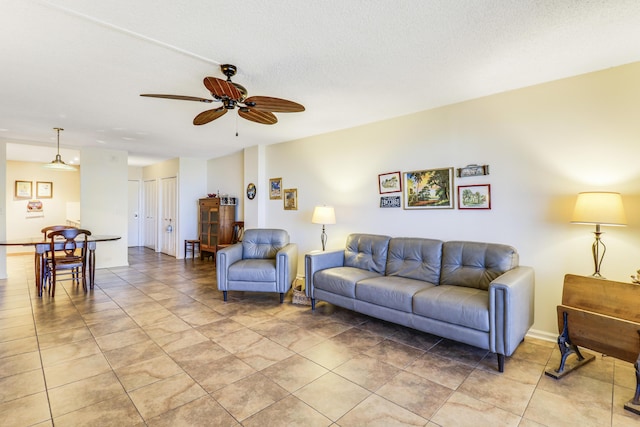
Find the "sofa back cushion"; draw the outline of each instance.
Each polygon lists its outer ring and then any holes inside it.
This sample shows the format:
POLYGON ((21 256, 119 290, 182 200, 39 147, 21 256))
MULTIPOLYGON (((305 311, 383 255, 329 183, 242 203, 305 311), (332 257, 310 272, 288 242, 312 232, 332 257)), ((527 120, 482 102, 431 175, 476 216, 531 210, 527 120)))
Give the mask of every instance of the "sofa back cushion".
POLYGON ((375 272, 379 274, 385 274, 388 248, 390 237, 388 236, 365 234, 352 234, 347 237, 344 266, 358 268, 375 272))
POLYGON ((392 238, 389 243, 386 270, 386 276, 396 276, 428 282, 437 285, 440 281, 440 276, 443 242, 439 240, 420 238, 392 238))
POLYGON ((519 258, 516 249, 508 245, 488 243, 456 241, 444 242, 443 248, 442 267, 440 285, 450 285, 463 286, 486 290, 488 289, 490 282, 505 272, 518 266, 519 258))
POLYGON ((278 251, 289 243, 289 235, 285 230, 277 229, 249 229, 244 232, 242 243, 243 251, 243 259, 274 259, 278 251))

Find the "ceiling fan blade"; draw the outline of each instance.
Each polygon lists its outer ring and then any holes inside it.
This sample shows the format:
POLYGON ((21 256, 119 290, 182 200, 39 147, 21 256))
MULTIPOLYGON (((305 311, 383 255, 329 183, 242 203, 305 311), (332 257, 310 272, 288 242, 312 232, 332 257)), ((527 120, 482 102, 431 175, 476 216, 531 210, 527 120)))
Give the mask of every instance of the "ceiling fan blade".
POLYGON ((247 98, 247 99, 243 102, 253 109, 262 111, 275 112, 300 112, 305 111, 305 107, 302 105, 295 102, 279 98, 259 96, 255 96, 247 98))
POLYGON ((214 95, 218 97, 228 97, 232 99, 240 99, 242 96, 241 91, 232 83, 218 78, 212 77, 205 77, 203 82, 206 88, 214 95))
POLYGON ((220 107, 215 109, 209 110, 202 112, 195 117, 193 121, 193 125, 203 125, 208 123, 220 117, 227 113, 227 109, 223 107, 220 107))
POLYGON ((260 111, 252 109, 248 109, 241 108, 238 112, 239 115, 245 119, 258 123, 263 124, 271 125, 277 123, 277 119, 275 115, 270 112, 264 111, 260 111))
POLYGON ((211 103, 214 100, 197 97, 187 96, 176 95, 160 94, 142 94, 139 96, 148 97, 162 98, 171 99, 182 100, 195 101, 207 103, 211 103))

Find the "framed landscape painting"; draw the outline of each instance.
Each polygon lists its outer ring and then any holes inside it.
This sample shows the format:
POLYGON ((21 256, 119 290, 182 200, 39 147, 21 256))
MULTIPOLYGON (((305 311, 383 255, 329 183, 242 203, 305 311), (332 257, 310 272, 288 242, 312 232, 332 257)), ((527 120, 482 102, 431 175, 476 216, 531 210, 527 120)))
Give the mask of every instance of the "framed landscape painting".
POLYGON ((485 184, 483 185, 476 185, 458 186, 458 209, 491 209, 490 184, 485 184))
POLYGON ((441 168, 404 172, 404 209, 452 209, 454 206, 454 197, 452 196, 453 182, 453 168, 441 168))

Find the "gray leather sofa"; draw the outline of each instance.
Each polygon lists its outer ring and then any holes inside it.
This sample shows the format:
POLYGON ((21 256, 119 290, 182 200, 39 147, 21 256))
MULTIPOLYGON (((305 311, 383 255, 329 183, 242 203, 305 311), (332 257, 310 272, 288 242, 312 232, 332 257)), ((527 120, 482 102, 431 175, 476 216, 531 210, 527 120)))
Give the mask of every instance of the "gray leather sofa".
POLYGON ((298 251, 296 243, 290 243, 289 235, 285 230, 277 229, 250 229, 245 230, 242 241, 238 243, 219 250, 216 255, 216 272, 218 289, 223 292, 224 301, 227 301, 229 291, 279 292, 281 304, 296 277, 298 260, 298 251))
POLYGON ((305 256, 306 293, 311 299, 313 311, 318 299, 374 317, 488 350, 498 355, 498 370, 503 373, 505 356, 510 356, 522 341, 534 321, 534 272, 531 267, 519 266, 518 252, 512 247, 500 244, 458 241, 444 241, 422 238, 393 238, 386 236, 366 234, 352 234, 347 237, 346 248, 338 251, 310 253, 305 256))

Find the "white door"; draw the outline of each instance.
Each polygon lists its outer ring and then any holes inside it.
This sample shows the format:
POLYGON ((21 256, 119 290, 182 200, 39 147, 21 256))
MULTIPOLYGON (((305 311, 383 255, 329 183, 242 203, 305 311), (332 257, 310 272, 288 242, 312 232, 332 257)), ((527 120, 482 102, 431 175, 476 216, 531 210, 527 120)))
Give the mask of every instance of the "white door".
POLYGON ((143 208, 144 214, 144 246, 153 250, 156 251, 157 233, 157 220, 156 222, 158 206, 157 205, 157 186, 155 180, 150 180, 148 181, 144 181, 143 191, 144 195, 143 196, 144 204, 143 208))
POLYGON ((140 182, 136 180, 128 180, 128 187, 129 192, 128 203, 128 246, 131 247, 140 246, 140 182))
POLYGON ((177 206, 177 181, 175 177, 162 179, 161 184, 162 199, 161 204, 161 252, 172 256, 176 256, 176 246, 177 224, 176 218, 177 206))

